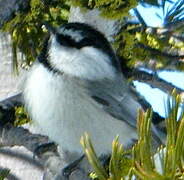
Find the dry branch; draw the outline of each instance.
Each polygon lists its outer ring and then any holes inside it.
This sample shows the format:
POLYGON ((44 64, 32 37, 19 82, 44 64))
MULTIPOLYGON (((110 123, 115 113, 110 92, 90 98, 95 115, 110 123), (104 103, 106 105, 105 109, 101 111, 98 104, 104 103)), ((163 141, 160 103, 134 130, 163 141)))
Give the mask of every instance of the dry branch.
MULTIPOLYGON (((10 125, 4 127, 0 127, 0 142, 1 146, 15 146, 15 145, 19 146, 23 146, 27 149, 31 151, 32 153, 36 153, 36 151, 35 151, 38 147, 40 145, 48 143, 49 141, 47 137, 41 135, 35 134, 30 133, 28 130, 21 127, 14 127, 10 125)), ((61 163, 61 160, 57 152, 55 149, 51 150, 50 149, 46 152, 36 154, 39 161, 42 164, 49 169, 55 174, 57 173, 58 169, 58 163, 56 165, 56 161, 61 163), (52 164, 55 163, 54 165, 52 164), (53 160, 54 158, 54 162, 53 160)))
POLYGON ((172 89, 176 89, 176 91, 179 95, 180 94, 184 92, 184 90, 178 87, 177 87, 171 83, 168 82, 161 78, 156 74, 152 73, 149 73, 145 71, 141 70, 137 68, 135 69, 129 73, 129 76, 135 80, 137 80, 137 81, 145 83, 149 85, 153 88, 157 88, 168 94, 169 94, 174 90, 172 89))

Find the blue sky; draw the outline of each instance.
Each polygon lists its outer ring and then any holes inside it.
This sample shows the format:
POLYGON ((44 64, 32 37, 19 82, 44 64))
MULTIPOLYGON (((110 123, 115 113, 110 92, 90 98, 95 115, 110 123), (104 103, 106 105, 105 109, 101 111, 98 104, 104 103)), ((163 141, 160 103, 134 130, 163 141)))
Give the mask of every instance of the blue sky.
POLYGON ((159 25, 159 28, 162 24, 161 18, 160 20, 155 14, 156 12, 160 14, 161 14, 161 9, 160 9, 153 7, 148 7, 150 8, 146 7, 146 8, 141 5, 138 5, 137 8, 138 10, 141 14, 145 21, 149 26, 158 27, 159 25))
MULTIPOLYGON (((134 84, 139 92, 146 98, 146 100, 150 102, 152 106, 154 111, 158 112, 160 115, 165 116, 165 104, 164 104, 167 98, 167 94, 166 94, 158 89, 154 88, 151 88, 149 85, 135 81, 134 84)), ((143 6, 139 5, 137 8, 139 12, 140 12, 145 21, 149 26, 158 27, 158 26, 161 27, 162 25, 162 20, 157 17, 155 13, 157 12, 158 13, 161 15, 162 15, 162 13, 161 9, 156 8, 152 7, 147 8, 149 7, 144 8, 143 6)), ((167 81, 168 81, 179 87, 184 89, 184 73, 174 72, 170 72, 164 71, 158 73, 159 76, 167 81)))

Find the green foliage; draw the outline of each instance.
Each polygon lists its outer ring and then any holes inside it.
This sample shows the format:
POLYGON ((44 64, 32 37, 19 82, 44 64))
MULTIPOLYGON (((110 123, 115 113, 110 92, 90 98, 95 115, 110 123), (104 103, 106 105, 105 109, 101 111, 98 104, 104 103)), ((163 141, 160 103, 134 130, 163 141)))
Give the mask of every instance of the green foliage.
POLYGON ((85 133, 83 137, 82 135, 81 141, 84 151, 88 159, 94 170, 95 174, 93 173, 92 177, 98 177, 99 180, 120 180, 121 178, 122 177, 130 171, 131 163, 132 165, 132 160, 128 159, 125 155, 129 153, 123 149, 122 145, 119 144, 118 137, 116 137, 112 144, 112 153, 109 165, 108 172, 107 171, 101 164, 98 158, 92 145, 92 143, 87 133, 85 133))
POLYGON ((135 7, 137 5, 137 1, 135 0, 100 0, 71 0, 72 4, 76 6, 80 6, 81 8, 92 9, 96 8, 100 10, 102 16, 107 17, 105 18, 115 19, 119 19, 123 17, 127 16, 130 9, 135 7))
POLYGON ((19 106, 21 107, 15 107, 15 116, 16 118, 14 124, 16 126, 22 125, 27 123, 31 121, 27 113, 24 108, 25 107, 19 106))
POLYGON ((131 67, 133 67, 137 61, 137 60, 142 61, 147 61, 149 60, 151 56, 150 52, 145 50, 145 49, 138 46, 138 43, 143 42, 148 42, 146 34, 139 32, 135 32, 131 30, 141 27, 139 26, 141 25, 129 25, 129 26, 122 30, 115 38, 114 46, 117 51, 117 54, 124 59, 128 60, 127 61, 127 65, 131 67))
POLYGON ((151 131, 151 125, 152 111, 148 110, 145 112, 139 111, 137 127, 138 129, 138 142, 134 145, 132 149, 128 150, 124 150, 122 146, 118 141, 118 137, 116 137, 112 144, 112 153, 110 162, 107 170, 101 165, 96 155, 90 139, 87 133, 81 138, 81 143, 84 149, 84 151, 88 159, 94 170, 97 179, 102 180, 116 180, 131 179, 134 175, 137 179, 146 180, 175 180, 184 179, 184 175, 183 171, 184 163, 183 159, 184 157, 184 115, 183 111, 178 122, 179 113, 181 112, 179 108, 182 102, 181 96, 177 95, 175 91, 173 91, 172 96, 172 101, 169 97, 166 108, 168 116, 166 119, 167 133, 166 145, 162 145, 155 153, 154 148, 152 144, 151 131), (128 157, 126 152, 131 152, 131 157, 129 153, 128 157))
POLYGON ((42 44, 44 37, 46 33, 42 27, 43 23, 43 22, 47 22, 55 26, 61 25, 62 23, 66 22, 68 17, 69 7, 68 3, 62 0, 50 1, 35 0, 31 0, 30 3, 30 8, 26 11, 17 13, 15 17, 12 20, 5 24, 2 30, 10 33, 12 38, 13 51, 14 63, 14 67, 17 68, 17 48, 23 53, 28 64, 35 60, 35 59, 38 55, 42 46, 42 44))
MULTIPOLYGON (((27 10, 18 12, 12 20, 5 24, 2 30, 10 33, 12 38, 13 66, 16 71, 19 60, 18 53, 18 49, 22 52, 23 56, 22 57, 25 61, 20 63, 28 64, 28 66, 34 61, 40 52, 43 40, 46 34, 46 30, 42 27, 44 21, 54 26, 58 26, 68 21, 69 9, 71 5, 78 6, 85 10, 94 9, 94 8, 98 9, 103 17, 111 19, 122 19, 125 17, 129 16, 128 12, 137 5, 138 1, 132 0, 124 1, 126 0, 57 0, 53 1, 45 0, 30 0, 30 6, 27 10)), ((140 23, 129 25, 121 30, 123 31, 116 36, 114 45, 119 55, 126 60, 127 65, 133 67, 140 61, 148 64, 151 59, 155 60, 155 68, 162 68, 172 62, 164 56, 163 53, 175 53, 184 49, 184 44, 182 40, 175 40, 178 38, 173 38, 172 34, 159 35, 157 32, 149 33, 140 23)), ((170 21, 176 23, 178 20, 178 15, 181 15, 183 8, 181 2, 175 4, 172 9, 163 15, 168 26, 170 21)), ((139 2, 157 6, 158 4, 156 0, 140 0, 139 2)), ((179 69, 184 69, 184 65, 181 61, 177 63, 179 69)), ((180 35, 182 27, 178 25, 175 31, 180 35)), ((164 3, 163 4, 163 10, 164 8, 164 3)))
POLYGON ((6 168, 0 170, 0 180, 2 180, 6 179, 6 178, 8 175, 10 171, 9 169, 4 169, 6 168))
POLYGON ((175 91, 173 91, 172 96, 173 94, 173 98, 172 100, 168 99, 168 106, 167 110, 168 118, 166 118, 166 124, 167 130, 168 136, 167 134, 166 148, 166 152, 164 160, 164 174, 165 174, 171 179, 183 179, 184 177, 183 169, 184 165, 183 156, 184 158, 184 116, 183 111, 178 121, 179 114, 181 113, 179 110, 182 100, 180 95, 177 95, 175 91))
MULTIPOLYGON (((145 64, 149 62, 150 59, 155 60, 156 64, 156 68, 162 68, 169 64, 172 60, 170 59, 163 54, 174 54, 173 52, 180 51, 184 50, 184 43, 181 41, 177 40, 171 36, 164 35, 158 36, 159 35, 155 32, 150 32, 148 31, 139 24, 140 25, 129 25, 123 28, 115 38, 114 46, 117 51, 117 54, 122 58, 127 60, 127 65, 131 67, 134 67, 137 62, 140 61, 144 62, 145 64)), ((180 69, 181 67, 182 63, 181 65, 180 63, 180 69)))
POLYGON ((132 156, 133 160, 132 173, 133 174, 139 179, 143 179, 144 180, 148 179, 153 180, 160 180, 165 178, 160 174, 158 173, 155 166, 154 155, 153 147, 151 143, 152 142, 151 133, 151 124, 152 112, 151 110, 147 110, 147 112, 139 111, 137 127, 138 129, 138 141, 132 149, 132 156))
POLYGON ((138 116, 137 129, 138 133, 138 137, 139 141, 138 142, 133 148, 133 154, 134 166, 136 167, 140 167, 138 166, 142 165, 142 167, 148 174, 152 173, 152 169, 154 169, 154 163, 152 159, 150 157, 152 156, 151 149, 151 130, 150 132, 151 126, 151 122, 152 114, 151 110, 148 110, 145 114, 144 112, 140 110, 138 116))
POLYGON ((92 145, 91 140, 90 140, 88 135, 86 132, 85 134, 81 139, 81 143, 84 149, 86 155, 90 163, 94 169, 95 173, 96 173, 98 178, 101 180, 106 180, 108 176, 104 167, 101 165, 99 160, 92 145))
POLYGON ((169 44, 171 45, 173 49, 177 49, 183 51, 184 51, 184 42, 182 41, 177 40, 171 37, 169 40, 169 44))
MULTIPOLYGON (((101 0, 103 1, 95 0, 58 0, 54 1, 30 0, 30 8, 26 11, 17 13, 15 17, 10 21, 3 26, 2 30, 10 33, 12 38, 13 68, 17 71, 18 64, 19 60, 18 56, 18 48, 24 56, 22 56, 28 66, 34 61, 40 52, 43 44, 42 43, 46 33, 45 29, 42 27, 44 21, 54 26, 58 26, 66 22, 67 22, 69 11, 70 4, 74 5, 79 6, 84 9, 91 9, 96 8, 100 10, 102 16, 113 19, 121 18, 127 16, 129 10, 137 5, 137 0, 132 1, 112 0, 101 0)), ((20 65, 25 64, 23 60, 20 65)))
POLYGON ((2 30, 11 34, 12 39, 12 43, 13 63, 14 70, 17 70, 18 64, 18 48, 24 56, 23 60, 26 60, 26 64, 30 65, 36 58, 40 52, 42 47, 42 43, 46 33, 43 28, 43 22, 46 22, 54 26, 58 26, 66 22, 67 22, 69 11, 70 3, 77 5, 83 8, 87 8, 89 9, 94 8, 98 8, 103 16, 110 18, 120 18, 124 16, 128 15, 128 11, 132 8, 136 6, 137 3, 136 0, 132 1, 112 0, 104 0, 100 1, 96 0, 88 0, 90 1, 82 0, 70 0, 72 1, 66 0, 45 1, 39 0, 30 0, 30 8, 23 12, 18 12, 14 18, 3 26, 2 30))

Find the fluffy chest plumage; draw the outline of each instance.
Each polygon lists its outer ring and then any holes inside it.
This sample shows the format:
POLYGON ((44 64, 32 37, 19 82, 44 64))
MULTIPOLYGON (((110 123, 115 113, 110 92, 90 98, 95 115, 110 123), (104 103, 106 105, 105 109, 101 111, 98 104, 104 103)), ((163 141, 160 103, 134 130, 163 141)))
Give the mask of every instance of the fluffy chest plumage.
POLYGON ((82 150, 81 146, 79 142, 81 136, 85 133, 83 132, 88 132, 95 144, 95 147, 98 153, 106 153, 110 152, 111 148, 111 144, 116 135, 118 134, 122 140, 122 144, 127 144, 131 138, 136 138, 135 130, 128 126, 125 122, 115 119, 104 111, 99 104, 92 100, 85 90, 85 88, 80 87, 77 83, 71 82, 68 76, 62 75, 55 75, 48 71, 44 66, 40 64, 36 64, 32 69, 29 75, 25 86, 24 95, 25 100, 28 111, 30 113, 33 120, 42 130, 43 133, 48 136, 54 141, 58 143, 63 150, 74 152, 81 152, 82 150))

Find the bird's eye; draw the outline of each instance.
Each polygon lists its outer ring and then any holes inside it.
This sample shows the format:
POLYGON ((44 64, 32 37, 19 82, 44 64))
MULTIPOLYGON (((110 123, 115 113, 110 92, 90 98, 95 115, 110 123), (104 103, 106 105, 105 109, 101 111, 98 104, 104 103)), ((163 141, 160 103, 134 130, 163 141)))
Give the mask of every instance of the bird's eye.
POLYGON ((73 47, 79 49, 80 49, 87 46, 94 46, 96 45, 95 41, 96 43, 95 39, 92 39, 88 37, 83 38, 83 39, 78 42, 73 39, 72 38, 72 37, 66 35, 58 34, 57 33, 56 39, 59 44, 63 46, 73 47))
POLYGON ((75 46, 75 42, 68 36, 65 36, 61 34, 58 34, 56 37, 57 42, 61 45, 68 46, 72 47, 75 46))
POLYGON ((94 39, 93 41, 92 39, 85 37, 87 38, 82 39, 79 43, 81 48, 87 46, 91 46, 95 45, 94 39))

